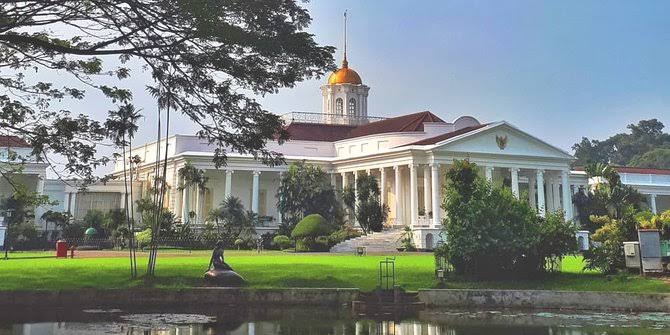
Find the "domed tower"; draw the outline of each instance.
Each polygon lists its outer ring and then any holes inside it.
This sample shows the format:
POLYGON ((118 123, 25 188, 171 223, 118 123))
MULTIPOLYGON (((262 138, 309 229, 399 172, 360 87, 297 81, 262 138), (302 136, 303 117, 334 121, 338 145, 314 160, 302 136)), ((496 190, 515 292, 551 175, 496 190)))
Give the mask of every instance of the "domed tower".
POLYGON ((358 125, 368 123, 367 102, 368 93, 370 88, 362 83, 361 78, 357 72, 349 67, 347 57, 346 28, 346 11, 345 13, 344 44, 344 54, 341 68, 334 72, 329 76, 327 84, 321 86, 322 98, 322 111, 325 123, 358 125))

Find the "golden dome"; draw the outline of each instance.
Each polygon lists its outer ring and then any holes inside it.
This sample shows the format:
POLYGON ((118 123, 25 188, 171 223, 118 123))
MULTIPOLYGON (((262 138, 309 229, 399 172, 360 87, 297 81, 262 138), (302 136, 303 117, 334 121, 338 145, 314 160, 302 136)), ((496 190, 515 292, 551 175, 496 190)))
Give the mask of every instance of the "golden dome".
POLYGON ((358 85, 362 84, 362 80, 356 71, 352 69, 348 68, 348 64, 345 57, 341 68, 331 74, 328 79, 328 84, 354 84, 358 85))

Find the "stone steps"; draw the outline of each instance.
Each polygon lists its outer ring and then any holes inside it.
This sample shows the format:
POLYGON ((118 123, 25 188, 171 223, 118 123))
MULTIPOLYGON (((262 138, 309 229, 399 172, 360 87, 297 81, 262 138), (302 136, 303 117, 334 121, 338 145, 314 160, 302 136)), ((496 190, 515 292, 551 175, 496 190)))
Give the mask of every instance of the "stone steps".
POLYGON ((381 231, 344 241, 332 247, 330 252, 337 253, 355 253, 358 247, 365 247, 367 252, 396 252, 400 244, 399 240, 403 233, 402 229, 390 229, 381 231))

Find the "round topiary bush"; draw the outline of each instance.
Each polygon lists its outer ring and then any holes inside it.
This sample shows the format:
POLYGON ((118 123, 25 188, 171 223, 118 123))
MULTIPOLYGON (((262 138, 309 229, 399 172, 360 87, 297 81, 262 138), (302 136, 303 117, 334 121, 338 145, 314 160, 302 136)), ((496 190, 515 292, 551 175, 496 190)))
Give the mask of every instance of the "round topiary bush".
POLYGON ((304 238, 309 238, 313 239, 319 236, 327 236, 334 230, 324 217, 318 214, 311 214, 306 216, 301 220, 297 224, 291 233, 291 237, 295 239, 304 238))
POLYGON ((282 250, 289 248, 291 244, 291 242, 288 236, 282 235, 276 235, 272 240, 272 244, 282 250))

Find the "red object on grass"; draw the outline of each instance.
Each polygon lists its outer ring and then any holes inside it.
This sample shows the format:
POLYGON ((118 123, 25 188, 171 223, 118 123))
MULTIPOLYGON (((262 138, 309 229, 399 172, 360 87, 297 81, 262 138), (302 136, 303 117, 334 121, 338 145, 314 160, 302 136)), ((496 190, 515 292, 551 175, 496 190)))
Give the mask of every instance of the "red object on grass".
POLYGON ((56 242, 56 257, 61 258, 59 257, 67 258, 67 254, 68 250, 67 242, 60 240, 56 242))

